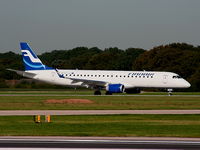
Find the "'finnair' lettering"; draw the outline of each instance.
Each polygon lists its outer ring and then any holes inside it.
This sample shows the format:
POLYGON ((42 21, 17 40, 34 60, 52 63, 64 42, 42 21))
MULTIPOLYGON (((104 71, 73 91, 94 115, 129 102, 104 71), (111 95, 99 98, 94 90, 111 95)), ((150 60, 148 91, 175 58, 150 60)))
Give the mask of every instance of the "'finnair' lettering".
POLYGON ((24 56, 28 56, 33 63, 41 63, 40 59, 36 58, 35 59, 29 50, 21 50, 24 56))
POLYGON ((153 73, 129 73, 128 76, 153 76, 155 74, 153 73))

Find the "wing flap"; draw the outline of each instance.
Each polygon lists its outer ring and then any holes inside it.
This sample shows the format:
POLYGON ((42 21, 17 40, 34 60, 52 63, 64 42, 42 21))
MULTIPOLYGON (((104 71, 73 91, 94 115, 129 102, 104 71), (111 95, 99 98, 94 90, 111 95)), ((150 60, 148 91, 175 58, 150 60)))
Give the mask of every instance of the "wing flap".
POLYGON ((73 83, 82 82, 85 84, 92 86, 104 86, 109 83, 107 83, 107 82, 95 80, 82 79, 76 78, 68 78, 66 79, 71 79, 73 83))

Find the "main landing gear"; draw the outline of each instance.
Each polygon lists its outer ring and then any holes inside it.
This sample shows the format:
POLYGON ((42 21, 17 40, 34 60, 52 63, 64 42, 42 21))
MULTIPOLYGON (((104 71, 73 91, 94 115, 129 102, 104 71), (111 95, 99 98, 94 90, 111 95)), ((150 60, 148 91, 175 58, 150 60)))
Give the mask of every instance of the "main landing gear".
POLYGON ((112 95, 112 93, 108 91, 106 91, 105 95, 112 95))
POLYGON ((101 91, 99 90, 95 90, 94 93, 94 95, 101 95, 101 91))
MULTIPOLYGON (((101 91, 99 90, 95 90, 94 93, 94 95, 101 95, 101 91)), ((112 95, 112 93, 108 91, 106 91, 105 95, 112 95)))

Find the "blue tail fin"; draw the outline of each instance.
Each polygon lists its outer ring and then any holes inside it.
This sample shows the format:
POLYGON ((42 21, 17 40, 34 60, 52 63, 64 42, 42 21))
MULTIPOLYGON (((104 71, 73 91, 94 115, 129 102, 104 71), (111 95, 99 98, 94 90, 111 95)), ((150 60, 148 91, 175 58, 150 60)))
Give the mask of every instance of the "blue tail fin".
POLYGON ((27 43, 23 42, 20 43, 22 55, 25 68, 25 70, 48 70, 53 69, 53 68, 45 66, 46 65, 43 65, 39 58, 37 56, 31 49, 27 43))

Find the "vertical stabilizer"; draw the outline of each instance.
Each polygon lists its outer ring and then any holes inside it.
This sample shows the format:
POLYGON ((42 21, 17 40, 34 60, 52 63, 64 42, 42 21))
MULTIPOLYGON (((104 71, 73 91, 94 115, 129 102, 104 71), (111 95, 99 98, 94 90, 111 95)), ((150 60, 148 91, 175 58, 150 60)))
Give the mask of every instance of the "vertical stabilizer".
POLYGON ((54 69, 52 68, 42 64, 41 60, 37 57, 37 56, 31 49, 29 45, 26 42, 22 42, 20 43, 22 55, 25 68, 25 70, 45 70, 54 69))

